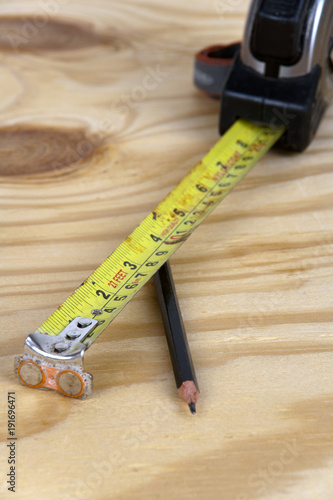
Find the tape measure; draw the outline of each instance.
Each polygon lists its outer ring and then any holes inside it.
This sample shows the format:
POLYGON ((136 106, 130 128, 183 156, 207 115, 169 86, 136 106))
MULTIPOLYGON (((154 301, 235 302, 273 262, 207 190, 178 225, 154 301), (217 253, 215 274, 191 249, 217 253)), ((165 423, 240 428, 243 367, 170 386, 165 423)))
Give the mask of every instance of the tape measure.
POLYGON ((239 182, 284 133, 285 128, 273 129, 266 126, 258 126, 244 120, 238 120, 224 135, 211 150, 171 192, 116 249, 67 299, 35 332, 27 337, 23 356, 17 356, 15 363, 15 370, 21 382, 31 387, 50 388, 72 397, 86 397, 92 392, 92 377, 83 371, 83 354, 151 277, 159 269, 239 182))

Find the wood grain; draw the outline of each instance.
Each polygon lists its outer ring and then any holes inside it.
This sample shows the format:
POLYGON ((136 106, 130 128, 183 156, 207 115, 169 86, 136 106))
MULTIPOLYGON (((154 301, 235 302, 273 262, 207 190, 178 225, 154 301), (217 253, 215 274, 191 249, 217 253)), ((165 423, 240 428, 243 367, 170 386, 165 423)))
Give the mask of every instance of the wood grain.
POLYGON ((94 395, 87 401, 74 401, 50 392, 29 389, 19 385, 13 374, 13 356, 22 352, 24 340, 120 242, 209 149, 217 139, 218 104, 197 92, 192 85, 193 54, 205 45, 240 40, 249 1, 205 2, 201 0, 161 1, 56 0, 49 1, 16 0, 0 3, 1 119, 0 129, 1 279, 1 348, 1 498, 11 498, 4 477, 7 472, 6 391, 15 391, 17 400, 18 444, 18 477, 16 499, 142 500, 171 499, 276 500, 331 500, 333 496, 333 306, 333 212, 332 199, 333 107, 328 110, 316 138, 307 151, 299 156, 271 151, 174 256, 171 263, 201 391, 195 418, 177 395, 153 284, 148 284, 86 354, 85 368, 94 375, 94 395))

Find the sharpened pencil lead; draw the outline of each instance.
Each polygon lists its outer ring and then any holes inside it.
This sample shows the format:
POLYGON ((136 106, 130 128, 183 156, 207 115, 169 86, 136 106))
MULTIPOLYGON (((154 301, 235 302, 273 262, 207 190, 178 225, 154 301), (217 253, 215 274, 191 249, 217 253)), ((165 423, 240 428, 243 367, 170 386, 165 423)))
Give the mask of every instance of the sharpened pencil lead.
POLYGON ((196 407, 194 402, 192 402, 188 404, 189 407, 192 414, 195 415, 196 413, 196 407))

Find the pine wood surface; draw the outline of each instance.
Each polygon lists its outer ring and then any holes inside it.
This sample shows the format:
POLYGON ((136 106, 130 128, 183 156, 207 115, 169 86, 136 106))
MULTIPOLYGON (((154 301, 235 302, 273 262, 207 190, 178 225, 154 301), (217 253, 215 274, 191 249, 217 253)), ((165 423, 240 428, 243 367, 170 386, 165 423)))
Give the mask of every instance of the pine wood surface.
POLYGON ((22 353, 24 341, 88 274, 101 262, 187 173, 217 140, 218 104, 202 95, 192 86, 193 54, 206 45, 241 40, 248 0, 211 1, 197 0, 168 1, 47 0, 0 1, 1 112, 0 143, 1 263, 1 336, 0 340, 1 412, 1 499, 14 498, 4 481, 7 471, 7 391, 15 391, 17 400, 18 472, 16 499, 151 500, 182 499, 201 500, 331 500, 333 496, 333 330, 333 275, 332 271, 333 239, 333 107, 328 111, 312 146, 301 155, 270 152, 170 260, 201 390, 195 418, 177 395, 153 283, 149 282, 85 355, 85 369, 94 375, 94 393, 90 400, 80 401, 20 386, 13 373, 13 356, 22 353))

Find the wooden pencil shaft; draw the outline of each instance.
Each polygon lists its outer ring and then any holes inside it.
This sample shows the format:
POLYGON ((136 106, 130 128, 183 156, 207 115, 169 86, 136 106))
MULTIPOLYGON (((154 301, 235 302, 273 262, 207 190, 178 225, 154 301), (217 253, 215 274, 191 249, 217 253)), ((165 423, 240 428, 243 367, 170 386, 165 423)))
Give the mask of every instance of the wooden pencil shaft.
POLYGON ((181 313, 169 263, 168 261, 154 274, 154 281, 163 322, 172 364, 177 387, 178 389, 184 381, 192 380, 198 388, 195 372, 185 330, 181 313))

